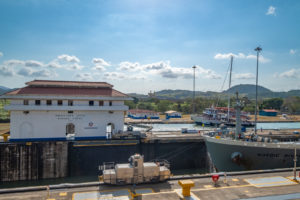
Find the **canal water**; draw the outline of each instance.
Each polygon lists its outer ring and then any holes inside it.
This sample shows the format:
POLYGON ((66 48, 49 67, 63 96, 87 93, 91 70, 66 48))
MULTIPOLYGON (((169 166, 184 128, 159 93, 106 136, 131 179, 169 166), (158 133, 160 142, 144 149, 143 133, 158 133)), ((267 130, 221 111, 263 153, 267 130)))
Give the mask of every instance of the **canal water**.
MULTIPOLYGON (((211 130, 215 128, 216 127, 204 127, 194 124, 141 124, 147 126, 151 126, 153 127, 152 131, 181 131, 182 128, 186 128, 190 130, 211 130)), ((300 129, 300 122, 291 122, 285 123, 281 122, 283 123, 257 123, 257 128, 260 129, 300 129)), ((134 130, 138 131, 139 130, 145 130, 142 128, 138 127, 134 127, 134 130)))

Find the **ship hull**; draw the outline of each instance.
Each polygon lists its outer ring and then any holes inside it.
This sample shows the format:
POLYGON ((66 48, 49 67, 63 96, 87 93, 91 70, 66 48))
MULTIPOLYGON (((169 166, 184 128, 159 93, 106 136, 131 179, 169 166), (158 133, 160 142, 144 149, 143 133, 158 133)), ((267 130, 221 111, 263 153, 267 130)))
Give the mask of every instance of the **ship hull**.
POLYGON ((299 159, 300 151, 300 145, 290 144, 263 143, 261 142, 252 142, 238 141, 222 139, 218 139, 213 137, 205 136, 205 142, 209 153, 213 163, 218 171, 232 171, 255 170, 266 169, 285 168, 289 168, 294 166, 294 152, 295 146, 297 149, 297 158, 298 156, 297 167, 300 163, 299 159))

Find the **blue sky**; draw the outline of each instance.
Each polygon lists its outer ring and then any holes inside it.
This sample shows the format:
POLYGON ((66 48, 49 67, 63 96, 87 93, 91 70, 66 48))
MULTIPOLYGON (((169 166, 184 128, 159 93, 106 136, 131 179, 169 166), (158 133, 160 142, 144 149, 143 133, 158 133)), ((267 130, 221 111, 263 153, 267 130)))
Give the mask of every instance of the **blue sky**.
POLYGON ((25 82, 35 79, 101 81, 105 81, 114 85, 116 89, 126 93, 132 92, 143 93, 165 89, 187 89, 192 90, 192 66, 196 65, 196 90, 207 91, 220 91, 228 68, 230 55, 234 56, 232 84, 255 84, 255 78, 256 60, 254 48, 259 45, 263 48, 259 68, 259 84, 275 91, 286 91, 292 89, 300 89, 300 1, 294 0, 277 1, 249 0, 228 0, 224 1, 204 0, 125 0, 121 1, 113 0, 108 1, 30 0, 25 1, 11 0, 0 0, 0 86, 12 87, 23 87, 25 82))

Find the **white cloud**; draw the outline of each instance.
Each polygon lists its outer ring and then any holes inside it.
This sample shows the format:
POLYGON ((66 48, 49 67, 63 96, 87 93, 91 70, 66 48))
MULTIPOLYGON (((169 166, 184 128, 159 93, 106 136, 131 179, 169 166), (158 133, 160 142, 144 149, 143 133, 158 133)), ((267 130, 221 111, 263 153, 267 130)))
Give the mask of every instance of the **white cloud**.
POLYGON ((93 80, 93 75, 90 73, 79 73, 81 74, 77 74, 76 73, 75 78, 86 81, 89 80, 93 80))
POLYGON ((266 63, 272 61, 270 59, 266 58, 261 55, 259 57, 259 61, 263 63, 266 63))
POLYGON ((24 61, 20 60, 16 60, 15 59, 11 60, 8 60, 4 62, 4 65, 9 66, 21 66, 25 64, 24 61))
POLYGON ((44 66, 44 64, 38 61, 32 60, 27 60, 29 61, 25 61, 25 66, 28 67, 40 67, 44 66))
POLYGON ((193 77, 193 72, 192 68, 187 68, 173 67, 171 66, 169 61, 161 61, 153 63, 143 65, 137 68, 140 69, 145 73, 155 75, 159 75, 165 78, 181 78, 188 79, 193 77))
POLYGON ((96 65, 98 66, 96 66, 92 68, 93 70, 104 71, 106 70, 104 66, 96 65))
POLYGON ((54 60, 52 61, 46 65, 47 67, 52 68, 60 68, 68 70, 80 70, 84 68, 84 66, 77 63, 61 63, 57 60, 54 60))
POLYGON ((141 67, 140 63, 136 62, 134 63, 126 61, 122 62, 119 65, 118 70, 129 71, 135 71, 142 70, 142 65, 141 67))
POLYGON ((32 75, 30 76, 37 77, 56 77, 57 75, 55 72, 47 70, 48 69, 42 69, 44 70, 33 71, 32 75))
POLYGON ((66 69, 73 70, 80 70, 84 68, 84 66, 78 64, 78 63, 74 63, 70 65, 68 65, 67 64, 66 69))
POLYGON ((300 78, 300 69, 295 69, 293 68, 289 70, 281 73, 279 74, 276 73, 274 76, 276 77, 283 78, 300 78))
POLYGON ((165 62, 161 61, 159 62, 153 63, 144 65, 143 68, 147 70, 158 70, 165 69, 170 67, 170 62, 168 61, 165 62))
POLYGON ((54 61, 53 61, 49 63, 48 62, 47 67, 52 68, 61 68, 64 66, 54 61))
POLYGON ((276 14, 276 8, 272 6, 271 5, 268 9, 267 13, 265 14, 267 15, 271 15, 275 16, 276 14))
POLYGON ((293 55, 295 54, 297 50, 293 49, 290 49, 290 54, 293 55))
POLYGON ((34 70, 30 68, 26 67, 21 69, 16 73, 19 75, 26 77, 54 77, 58 75, 55 72, 47 70, 47 69, 38 70, 34 70))
POLYGON ((110 66, 110 64, 103 59, 101 58, 93 58, 93 61, 92 61, 95 65, 106 66, 110 66))
POLYGON ((32 76, 30 75, 34 72, 33 71, 31 68, 24 68, 20 69, 17 73, 18 75, 25 76, 32 76))
MULTIPOLYGON (((141 65, 141 64, 137 62, 134 63, 126 61, 120 63, 119 66, 118 70, 134 72, 138 72, 134 75, 140 75, 139 79, 140 78, 145 79, 144 73, 148 76, 151 75, 158 75, 165 78, 171 78, 173 79, 178 78, 189 79, 193 78, 193 69, 191 68, 187 68, 175 67, 171 66, 169 61, 161 61, 153 63, 141 65)), ((213 71, 209 69, 205 69, 199 66, 196 70, 196 75, 199 74, 203 76, 204 78, 213 79, 218 79, 222 77, 213 71)))
POLYGON ((235 74, 232 76, 236 79, 254 79, 255 77, 255 75, 251 73, 242 73, 238 74, 235 74))
POLYGON ((9 66, 19 66, 34 67, 41 67, 45 65, 41 62, 34 60, 29 60, 25 61, 13 59, 14 60, 8 60, 4 62, 4 65, 9 66))
POLYGON ((221 75, 217 74, 217 73, 210 69, 206 69, 200 66, 197 66, 196 71, 196 73, 198 69, 199 73, 199 74, 204 76, 205 78, 210 79, 220 79, 221 77, 221 75))
POLYGON ((103 77, 105 78, 103 79, 112 80, 144 80, 147 78, 144 75, 140 74, 135 74, 131 75, 123 73, 117 72, 108 72, 104 73, 103 77))
POLYGON ((65 54, 59 56, 57 57, 60 61, 61 60, 69 62, 79 63, 80 62, 79 58, 75 57, 77 56, 72 56, 65 54))
POLYGON ((13 69, 7 66, 0 66, 0 75, 3 76, 12 76, 16 74, 14 72, 13 69))
POLYGON ((126 78, 126 74, 117 72, 107 72, 105 73, 104 74, 104 78, 110 80, 117 80, 124 79, 126 78))
POLYGON ((101 58, 93 58, 92 63, 94 63, 94 67, 92 68, 93 70, 104 71, 106 70, 106 67, 111 66, 110 64, 103 59, 101 58))
POLYGON ((0 57, 4 56, 3 55, 2 51, 1 53, 0 51, 0 57))
MULTIPOLYGON (((228 54, 224 53, 224 54, 219 53, 214 56, 214 59, 219 59, 217 60, 224 59, 228 59, 232 56, 237 59, 256 59, 257 57, 256 55, 252 54, 246 55, 242 53, 235 54, 231 53, 226 53, 228 54)), ((266 58, 261 55, 260 54, 259 59, 262 63, 270 62, 271 60, 266 58)))

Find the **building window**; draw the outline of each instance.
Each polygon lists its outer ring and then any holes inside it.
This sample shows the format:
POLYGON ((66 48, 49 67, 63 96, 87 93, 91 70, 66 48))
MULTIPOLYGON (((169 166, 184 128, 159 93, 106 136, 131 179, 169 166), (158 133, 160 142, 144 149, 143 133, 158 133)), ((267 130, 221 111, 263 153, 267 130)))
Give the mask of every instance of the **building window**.
POLYGON ((113 114, 114 112, 113 111, 109 111, 109 114, 113 114))
POLYGON ((99 101, 99 106, 103 106, 104 104, 104 102, 103 101, 99 101))
POLYGON ((29 111, 23 111, 24 114, 29 114, 29 111))
POLYGON ((112 101, 109 101, 109 106, 112 106, 112 101))
POLYGON ((48 105, 52 105, 52 100, 46 100, 46 104, 48 105))
POLYGON ((94 101, 89 101, 89 106, 94 106, 94 101))
POLYGON ((23 103, 25 105, 29 105, 29 100, 24 100, 23 103))
POLYGON ((58 106, 62 106, 63 105, 63 101, 62 100, 58 100, 57 103, 58 106))
POLYGON ((41 100, 35 100, 35 105, 40 105, 41 104, 41 100))
POLYGON ((73 101, 72 100, 68 100, 68 106, 73 106, 73 101))
POLYGON ((68 111, 69 114, 73 114, 73 111, 68 111))

